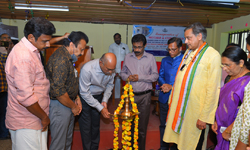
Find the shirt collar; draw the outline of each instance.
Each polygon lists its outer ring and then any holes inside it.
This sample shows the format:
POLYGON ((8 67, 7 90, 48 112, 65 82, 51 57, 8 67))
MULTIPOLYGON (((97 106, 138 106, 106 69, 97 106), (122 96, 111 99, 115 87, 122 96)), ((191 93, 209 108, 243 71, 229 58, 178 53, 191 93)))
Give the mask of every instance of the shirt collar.
POLYGON ((99 61, 101 60, 99 59, 97 59, 96 66, 96 72, 102 72, 99 61))
POLYGON ((62 45, 62 49, 65 53, 68 59, 72 62, 73 58, 72 60, 70 53, 69 55, 69 52, 64 45, 63 47, 62 45))
MULTIPOLYGON (((144 49, 144 52, 141 58, 146 57, 147 57, 147 53, 144 49)), ((132 52, 130 56, 133 57, 137 58, 134 52, 132 52)))
POLYGON ((177 54, 177 56, 172 59, 174 59, 180 56, 181 55, 181 51, 178 56, 177 54))
POLYGON ((28 40, 26 37, 23 37, 21 40, 21 41, 30 51, 35 52, 33 51, 39 52, 37 48, 29 41, 28 40))

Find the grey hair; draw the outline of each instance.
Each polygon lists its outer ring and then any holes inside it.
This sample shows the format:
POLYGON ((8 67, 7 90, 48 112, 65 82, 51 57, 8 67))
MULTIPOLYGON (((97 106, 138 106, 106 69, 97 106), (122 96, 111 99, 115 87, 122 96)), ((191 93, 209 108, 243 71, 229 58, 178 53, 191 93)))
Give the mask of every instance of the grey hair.
POLYGON ((205 28, 200 22, 195 22, 197 23, 192 24, 184 29, 184 31, 189 30, 187 29, 192 29, 193 34, 196 36, 200 33, 202 34, 202 38, 203 42, 206 41, 207 34, 207 30, 205 28))
POLYGON ((100 61, 104 64, 106 64, 107 60, 105 55, 107 54, 105 53, 101 56, 100 61))

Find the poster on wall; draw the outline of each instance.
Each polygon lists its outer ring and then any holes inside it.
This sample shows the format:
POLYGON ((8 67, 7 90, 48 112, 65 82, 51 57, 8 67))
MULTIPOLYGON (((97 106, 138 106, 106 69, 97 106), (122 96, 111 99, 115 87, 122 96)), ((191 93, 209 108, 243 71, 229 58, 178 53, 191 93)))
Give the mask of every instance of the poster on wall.
POLYGON ((147 40, 147 44, 145 50, 155 56, 166 56, 168 52, 166 50, 168 46, 168 44, 167 43, 170 38, 175 37, 181 38, 183 43, 185 42, 184 33, 184 31, 185 27, 166 26, 156 26, 138 25, 134 25, 133 28, 133 36, 137 34, 142 34, 146 36, 147 40))

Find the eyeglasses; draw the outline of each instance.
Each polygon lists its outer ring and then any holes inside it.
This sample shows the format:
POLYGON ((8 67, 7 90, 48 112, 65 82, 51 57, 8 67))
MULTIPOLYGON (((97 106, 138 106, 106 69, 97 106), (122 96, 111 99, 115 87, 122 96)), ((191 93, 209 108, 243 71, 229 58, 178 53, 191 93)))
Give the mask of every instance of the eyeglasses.
POLYGON ((133 46, 133 49, 139 49, 139 50, 143 49, 143 46, 137 46, 139 47, 133 46))
POLYGON ((221 66, 220 64, 221 68, 228 67, 226 68, 230 68, 231 65, 229 64, 223 64, 225 65, 221 64, 221 66))
POLYGON ((103 62, 102 63, 104 67, 105 67, 108 72, 110 72, 114 73, 115 71, 115 69, 110 69, 105 66, 103 62))
POLYGON ((171 51, 175 52, 178 48, 172 49, 167 48, 166 50, 169 52, 171 51))

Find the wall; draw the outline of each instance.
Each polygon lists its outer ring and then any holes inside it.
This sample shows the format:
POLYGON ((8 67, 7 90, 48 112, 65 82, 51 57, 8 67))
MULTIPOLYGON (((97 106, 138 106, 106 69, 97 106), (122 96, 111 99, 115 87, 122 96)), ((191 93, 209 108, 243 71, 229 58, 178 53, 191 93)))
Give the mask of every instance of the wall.
POLYGON ((214 36, 213 37, 213 47, 218 50, 219 50, 221 54, 223 52, 225 48, 228 43, 228 33, 238 31, 244 31, 242 30, 250 29, 250 15, 245 16, 240 17, 230 20, 228 20, 224 22, 218 23, 213 25, 212 31, 214 36), (246 23, 248 23, 247 27, 246 24, 246 23), (232 29, 231 27, 232 25, 232 29))
MULTIPOLYGON (((89 38, 89 42, 88 45, 92 45, 94 49, 94 54, 91 56, 94 58, 100 58, 103 53, 108 52, 109 45, 113 43, 114 42, 113 37, 113 35, 117 32, 121 34, 122 38, 122 42, 128 44, 131 52, 132 45, 131 47, 131 45, 132 29, 133 31, 132 25, 128 25, 110 24, 94 24, 90 23, 70 22, 64 22, 52 21, 56 29, 56 33, 53 35, 64 35, 65 32, 77 31, 81 31, 87 34, 89 38), (127 31, 128 28, 128 33, 127 31)), ((2 19, 3 24, 15 26, 18 26, 18 34, 19 40, 24 36, 23 31, 25 24, 24 20, 22 20, 2 19)))
MULTIPOLYGON (((113 37, 113 35, 117 32, 121 34, 122 38, 122 42, 127 44, 131 52, 132 50, 132 46, 131 41, 133 30, 133 25, 129 25, 109 24, 94 24, 90 23, 70 22, 64 22, 52 21, 52 22, 56 28, 56 33, 53 35, 61 36, 59 35, 64 35, 65 32, 77 31, 81 31, 86 33, 89 37, 89 41, 88 45, 92 45, 94 49, 94 53, 91 58, 97 58, 101 57, 102 54, 108 51, 109 45, 113 43, 114 42, 113 37)), ((19 40, 24 36, 23 31, 25 24, 24 20, 20 20, 14 19, 16 20, 8 19, 2 19, 3 24, 9 25, 18 26, 18 32, 19 40)), ((208 27, 207 32, 208 30, 207 42, 212 44, 213 40, 213 33, 213 29, 208 27)), ((164 57, 156 57, 156 61, 162 61, 160 60, 164 57)))

